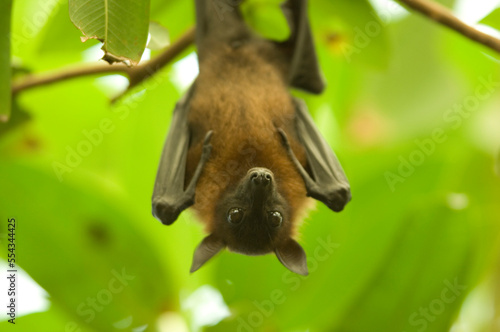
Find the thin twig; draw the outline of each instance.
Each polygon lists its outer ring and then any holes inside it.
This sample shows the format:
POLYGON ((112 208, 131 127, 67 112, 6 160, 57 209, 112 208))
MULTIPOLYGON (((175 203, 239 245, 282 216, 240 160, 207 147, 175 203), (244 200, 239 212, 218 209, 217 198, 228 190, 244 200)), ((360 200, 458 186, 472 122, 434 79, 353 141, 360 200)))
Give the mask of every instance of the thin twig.
POLYGON ((482 32, 474 28, 460 20, 447 8, 435 2, 427 0, 396 0, 399 2, 418 12, 443 25, 461 34, 470 39, 486 46, 500 53, 500 40, 492 36, 482 32))
POLYGON ((95 64, 91 65, 80 65, 77 67, 71 67, 57 70, 57 71, 38 74, 30 74, 14 82, 12 92, 14 94, 39 86, 51 84, 78 77, 90 75, 116 73, 128 74, 129 69, 127 66, 120 64, 111 65, 103 64, 95 64))
POLYGON ((52 72, 28 75, 14 82, 12 92, 14 94, 39 86, 51 84, 78 77, 92 75, 118 74, 122 74, 128 77, 129 81, 129 89, 138 84, 155 73, 170 62, 191 44, 194 40, 194 27, 187 31, 175 42, 154 58, 136 67, 129 67, 123 64, 116 64, 112 65, 104 64, 97 64, 82 66, 65 68, 52 72))

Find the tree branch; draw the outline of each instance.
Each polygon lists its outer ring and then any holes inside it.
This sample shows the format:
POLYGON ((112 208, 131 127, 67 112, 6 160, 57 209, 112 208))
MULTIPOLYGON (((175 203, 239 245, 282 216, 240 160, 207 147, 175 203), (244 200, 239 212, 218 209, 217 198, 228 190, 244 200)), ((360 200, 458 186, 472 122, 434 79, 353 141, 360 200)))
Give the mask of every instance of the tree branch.
POLYGON ((482 32, 468 25, 460 20, 448 9, 438 3, 427 0, 396 0, 405 5, 439 23, 457 32, 474 41, 482 44, 500 53, 500 40, 492 36, 482 32))
POLYGON ((129 67, 123 64, 107 65, 109 64, 96 64, 84 66, 72 67, 42 74, 38 74, 28 75, 14 82, 12 92, 14 94, 39 86, 51 84, 78 77, 91 75, 116 74, 122 74, 128 77, 129 81, 128 90, 154 74, 170 62, 194 41, 194 27, 187 31, 174 43, 167 48, 156 57, 142 64, 135 67, 129 67))
MULTIPOLYGON (((182 35, 177 41, 156 57, 139 66, 131 67, 121 64, 110 65, 104 64, 97 64, 68 68, 52 72, 41 74, 28 75, 14 82, 11 93, 16 94, 25 90, 66 80, 87 75, 122 74, 128 77, 129 81, 128 90, 154 74, 170 62, 193 42, 195 33, 194 28, 191 28, 182 35)), ((402 4, 459 33, 472 40, 482 44, 500 53, 500 40, 492 36, 482 32, 466 24, 453 15, 451 11, 445 7, 437 3, 427 0, 396 0, 402 4)))

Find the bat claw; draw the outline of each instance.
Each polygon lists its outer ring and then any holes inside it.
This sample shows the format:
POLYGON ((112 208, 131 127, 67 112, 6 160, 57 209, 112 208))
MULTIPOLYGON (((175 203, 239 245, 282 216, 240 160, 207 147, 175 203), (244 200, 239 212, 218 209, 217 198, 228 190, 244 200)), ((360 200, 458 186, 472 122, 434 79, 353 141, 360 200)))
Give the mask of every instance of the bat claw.
POLYGON ((212 145, 210 143, 211 138, 213 134, 213 132, 212 130, 208 132, 207 133, 204 139, 202 155, 200 162, 204 165, 206 161, 207 161, 211 154, 212 149, 212 145))
POLYGON ((209 130, 205 136, 203 145, 208 145, 210 141, 212 136, 213 136, 213 130, 210 130, 210 132, 209 130))
POLYGON ((289 152, 291 151, 291 147, 287 136, 285 132, 282 128, 277 128, 277 130, 280 135, 282 139, 282 143, 283 143, 285 147, 288 151, 289 152))

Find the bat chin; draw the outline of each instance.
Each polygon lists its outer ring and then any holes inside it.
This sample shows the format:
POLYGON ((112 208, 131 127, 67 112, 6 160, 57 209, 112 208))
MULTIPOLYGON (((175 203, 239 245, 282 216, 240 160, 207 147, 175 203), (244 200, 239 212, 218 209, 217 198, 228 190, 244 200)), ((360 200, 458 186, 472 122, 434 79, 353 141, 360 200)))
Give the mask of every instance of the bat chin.
POLYGON ((244 243, 240 243, 237 245, 228 245, 227 248, 229 251, 249 256, 255 256, 264 255, 273 252, 274 249, 267 245, 265 245, 261 243, 250 243, 242 244, 244 243))

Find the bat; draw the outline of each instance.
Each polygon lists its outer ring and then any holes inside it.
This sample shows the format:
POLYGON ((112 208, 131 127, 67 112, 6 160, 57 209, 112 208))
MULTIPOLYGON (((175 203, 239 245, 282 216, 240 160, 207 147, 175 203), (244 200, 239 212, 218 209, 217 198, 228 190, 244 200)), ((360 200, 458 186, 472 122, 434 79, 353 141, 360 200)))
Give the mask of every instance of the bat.
POLYGON ((291 271, 303 275, 308 275, 305 251, 294 238, 302 218, 311 205, 311 198, 321 201, 333 211, 340 212, 351 199, 349 183, 336 156, 318 130, 303 101, 292 96, 288 89, 292 87, 316 94, 321 93, 325 85, 319 68, 307 14, 307 0, 287 0, 281 7, 290 28, 290 38, 281 42, 264 39, 252 31, 245 22, 239 9, 238 1, 216 0, 212 1, 196 0, 196 44, 198 52, 199 75, 184 97, 176 105, 161 157, 152 198, 153 215, 165 225, 171 225, 183 210, 191 207, 204 224, 208 234, 195 250, 191 270, 195 271, 224 248, 246 255, 260 255, 274 252, 281 263, 291 271))

